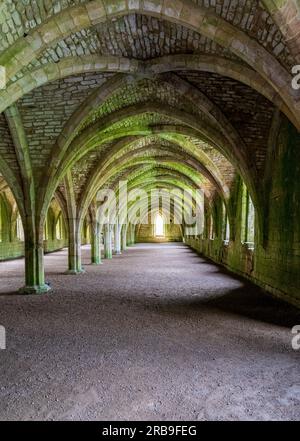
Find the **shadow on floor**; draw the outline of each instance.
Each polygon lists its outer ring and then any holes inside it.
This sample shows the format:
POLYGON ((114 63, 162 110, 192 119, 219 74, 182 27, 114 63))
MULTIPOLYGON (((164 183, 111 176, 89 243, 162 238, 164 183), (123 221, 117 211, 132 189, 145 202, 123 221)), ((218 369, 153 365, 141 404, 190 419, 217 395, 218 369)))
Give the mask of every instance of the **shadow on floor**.
POLYGON ((180 302, 185 307, 192 308, 196 308, 204 306, 215 308, 224 312, 228 312, 256 320, 276 325, 290 328, 297 324, 300 324, 300 311, 296 308, 278 299, 273 298, 265 293, 261 290, 254 289, 242 288, 238 288, 220 297, 212 299, 194 300, 190 302, 180 302))
POLYGON ((195 294, 189 298, 188 297, 180 298, 177 297, 164 299, 159 297, 122 297, 120 300, 120 306, 124 303, 131 303, 147 309, 152 309, 156 312, 161 312, 168 315, 177 314, 188 316, 194 314, 196 311, 209 312, 221 311, 250 319, 283 327, 291 328, 295 325, 300 324, 300 310, 279 299, 275 299, 262 291, 256 288, 241 287, 230 291, 223 295, 207 298, 203 298, 203 292, 199 293, 199 297, 195 294))
POLYGON ((158 297, 152 298, 139 299, 135 298, 128 299, 128 301, 142 303, 150 307, 153 300, 153 308, 157 311, 179 314, 192 314, 197 310, 204 309, 208 312, 211 310, 217 310, 275 325, 290 328, 300 323, 300 309, 280 299, 275 298, 261 288, 240 276, 234 274, 225 268, 212 262, 208 259, 197 256, 201 260, 196 264, 206 264, 208 267, 207 272, 201 271, 201 275, 206 274, 218 274, 240 282, 241 286, 233 289, 228 288, 225 294, 218 294, 218 288, 215 294, 211 294, 205 295, 201 289, 201 279, 199 279, 199 297, 195 293, 190 297, 185 296, 181 298, 177 296, 172 298, 163 299, 158 297))
POLYGON ((197 307, 198 304, 200 308, 202 305, 211 306, 220 310, 244 316, 249 318, 284 327, 292 327, 297 324, 300 324, 300 309, 280 299, 276 298, 261 288, 242 277, 231 272, 227 269, 199 255, 202 260, 197 263, 202 264, 212 264, 211 270, 207 271, 208 275, 214 273, 229 277, 241 282, 243 286, 230 291, 224 295, 219 296, 209 299, 205 298, 197 300, 191 302, 190 306, 197 307))

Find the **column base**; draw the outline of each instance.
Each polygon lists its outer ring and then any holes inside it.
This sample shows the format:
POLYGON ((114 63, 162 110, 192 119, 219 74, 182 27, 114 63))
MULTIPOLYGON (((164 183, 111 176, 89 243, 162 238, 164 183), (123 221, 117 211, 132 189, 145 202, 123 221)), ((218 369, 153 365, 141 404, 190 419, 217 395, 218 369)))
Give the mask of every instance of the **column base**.
POLYGON ((101 265, 104 263, 101 261, 97 262, 91 262, 91 265, 98 266, 96 265, 101 265))
POLYGON ((115 255, 121 255, 123 253, 121 251, 117 251, 116 250, 115 255))
POLYGON ((85 273, 85 270, 81 269, 82 270, 68 270, 63 274, 70 275, 77 275, 85 273))
POLYGON ((19 293, 21 294, 30 295, 35 295, 44 294, 50 291, 51 289, 50 285, 44 284, 43 285, 25 286, 19 289, 19 293))

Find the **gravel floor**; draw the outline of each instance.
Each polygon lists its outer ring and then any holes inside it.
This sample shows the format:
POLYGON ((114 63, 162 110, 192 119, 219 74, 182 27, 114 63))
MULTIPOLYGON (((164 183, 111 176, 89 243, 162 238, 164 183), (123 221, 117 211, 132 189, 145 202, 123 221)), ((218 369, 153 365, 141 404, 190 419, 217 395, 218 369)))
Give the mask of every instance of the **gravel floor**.
POLYGON ((23 283, 23 260, 0 263, 0 324, 7 328, 7 350, 0 350, 0 420, 96 420, 139 419, 234 420, 300 420, 300 351, 294 351, 291 346, 291 326, 300 323, 299 311, 267 296, 259 289, 229 274, 203 259, 181 244, 137 245, 99 266, 89 265, 89 249, 82 249, 86 273, 78 276, 63 275, 67 260, 66 250, 46 256, 47 279, 53 287, 52 293, 42 296, 21 296, 14 293, 23 283))

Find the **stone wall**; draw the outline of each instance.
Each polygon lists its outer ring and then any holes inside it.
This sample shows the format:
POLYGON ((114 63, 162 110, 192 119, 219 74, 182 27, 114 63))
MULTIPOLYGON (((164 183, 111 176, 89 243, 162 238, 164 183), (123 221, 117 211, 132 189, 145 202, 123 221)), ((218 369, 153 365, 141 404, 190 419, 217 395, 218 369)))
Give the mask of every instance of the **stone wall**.
POLYGON ((299 135, 292 125, 284 119, 281 123, 272 154, 269 160, 271 164, 270 180, 266 169, 265 179, 261 184, 261 192, 265 194, 261 227, 256 220, 255 246, 253 250, 248 248, 247 244, 241 243, 241 207, 242 203, 241 192, 236 192, 236 207, 234 223, 234 236, 227 245, 223 240, 220 230, 216 232, 216 237, 212 240, 205 237, 186 237, 185 242, 198 252, 218 263, 223 265, 232 271, 248 278, 274 295, 284 299, 300 307, 300 182, 299 178, 300 160, 300 142, 299 135))
MULTIPOLYGON (((24 257, 24 241, 15 241, 13 242, 0 242, 0 261, 3 261, 18 258, 24 257)), ((67 246, 68 244, 66 239, 59 240, 55 239, 56 240, 48 240, 44 241, 44 250, 46 254, 52 252, 57 251, 67 246)))
POLYGON ((15 241, 13 242, 0 242, 0 261, 8 260, 17 258, 25 256, 24 255, 24 242, 20 241, 15 241))

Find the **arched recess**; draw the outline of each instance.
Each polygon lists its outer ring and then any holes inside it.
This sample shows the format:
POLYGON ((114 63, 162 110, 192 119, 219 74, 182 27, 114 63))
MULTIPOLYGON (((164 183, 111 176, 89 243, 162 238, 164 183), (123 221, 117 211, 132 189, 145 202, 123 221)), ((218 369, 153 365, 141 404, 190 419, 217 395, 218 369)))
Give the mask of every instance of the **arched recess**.
POLYGON ((23 224, 17 204, 13 193, 4 178, 1 175, 0 180, 0 260, 4 260, 21 257, 24 255, 24 238, 22 232, 23 228, 23 224))
POLYGON ((23 202, 23 195, 22 188, 19 181, 11 169, 8 164, 0 154, 0 172, 2 176, 3 176, 7 186, 9 187, 13 195, 19 210, 19 211, 23 221, 24 220, 25 214, 23 202))

